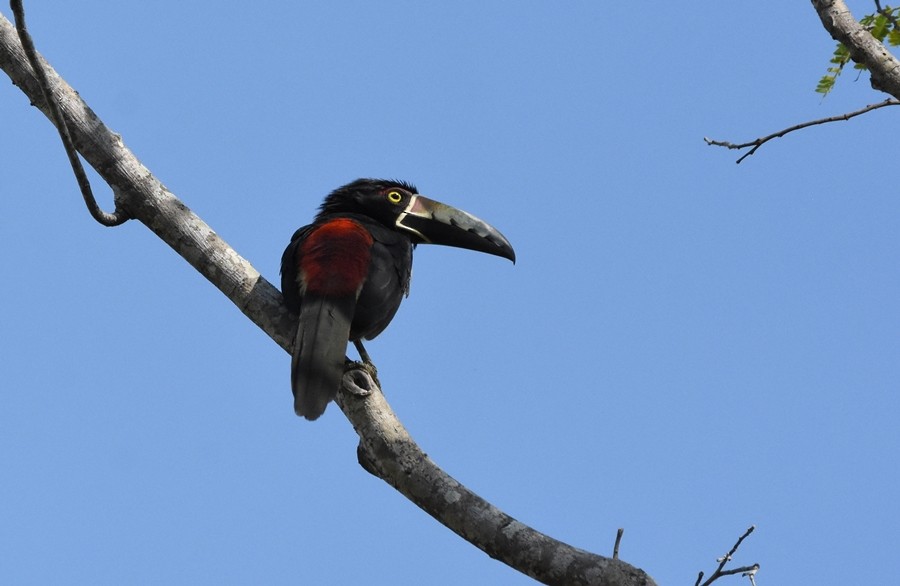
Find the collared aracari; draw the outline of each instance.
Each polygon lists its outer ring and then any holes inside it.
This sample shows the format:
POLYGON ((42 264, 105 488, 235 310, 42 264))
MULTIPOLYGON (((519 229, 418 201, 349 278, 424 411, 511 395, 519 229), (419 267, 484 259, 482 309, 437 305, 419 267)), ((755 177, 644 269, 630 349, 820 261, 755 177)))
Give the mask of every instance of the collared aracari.
POLYGON ((313 223, 296 230, 282 257, 281 268, 282 292, 287 308, 300 316, 292 353, 291 380, 295 413, 310 420, 318 418, 336 395, 342 383, 347 342, 352 340, 361 348, 361 340, 374 338, 386 328, 409 290, 413 250, 417 244, 440 244, 485 252, 515 261, 515 254, 508 240, 496 229, 468 213, 419 195, 413 185, 404 182, 373 179, 360 179, 335 190, 325 198, 313 223))

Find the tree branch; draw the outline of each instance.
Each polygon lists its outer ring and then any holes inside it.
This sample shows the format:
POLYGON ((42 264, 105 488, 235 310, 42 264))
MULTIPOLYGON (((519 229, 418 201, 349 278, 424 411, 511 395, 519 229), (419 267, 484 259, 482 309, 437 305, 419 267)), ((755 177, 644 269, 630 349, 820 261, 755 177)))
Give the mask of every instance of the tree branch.
POLYGON ((753 577, 760 567, 758 563, 751 566, 746 566, 725 570, 724 568, 733 558, 741 544, 755 529, 755 525, 751 525, 738 539, 732 548, 724 555, 716 560, 719 564, 714 572, 704 583, 700 584, 705 574, 701 571, 696 579, 695 586, 708 586, 723 576, 732 575, 739 573, 746 575, 750 575, 751 582, 755 582, 753 577))
MULTIPOLYGON (((866 66, 871 75, 871 85, 875 89, 889 94, 894 97, 846 114, 819 119, 795 125, 764 137, 740 144, 703 138, 708 145, 736 149, 751 148, 737 160, 739 165, 743 160, 752 155, 765 143, 775 138, 779 138, 791 132, 816 125, 849 119, 882 107, 900 104, 900 62, 888 49, 854 18, 843 0, 811 0, 813 6, 820 18, 824 27, 833 38, 847 47, 853 60, 866 66)), ((876 9, 894 22, 893 14, 881 8, 880 2, 876 2, 876 9)))
POLYGON ((791 132, 812 126, 839 121, 845 121, 873 110, 888 106, 900 105, 900 101, 893 98, 889 98, 884 101, 876 104, 872 104, 853 112, 835 116, 823 118, 798 124, 746 143, 733 143, 726 141, 719 141, 704 137, 704 141, 709 145, 714 146, 719 146, 731 149, 742 149, 752 147, 751 149, 735 161, 739 165, 743 160, 752 155, 765 143, 775 138, 780 138, 791 132))
POLYGON ((866 65, 871 75, 871 84, 874 89, 888 93, 896 99, 900 99, 900 61, 879 41, 872 36, 853 16, 843 0, 811 0, 813 6, 820 18, 824 27, 834 39, 842 43, 849 49, 851 57, 854 61, 866 65))
MULTIPOLYGON (((527 527, 475 495, 436 466, 409 437, 380 392, 350 393, 346 384, 338 402, 360 437, 360 462, 446 526, 493 557, 547 584, 600 584, 610 586, 651 585, 655 583, 644 572, 625 563, 579 550, 527 527)), ((118 135, 109 130, 80 97, 36 52, 54 96, 76 149, 113 189, 117 209, 147 226, 229 298, 240 310, 286 351, 290 350, 297 319, 284 308, 281 294, 143 166, 118 135)), ((13 26, 0 14, 0 67, 43 113, 54 120, 13 26)))
POLYGON ((363 468, 388 483, 441 523, 492 557, 546 584, 584 585, 589 584, 653 584, 652 580, 642 571, 618 560, 602 557, 558 541, 523 524, 487 502, 441 470, 417 445, 397 418, 372 379, 361 369, 353 373, 356 377, 355 385, 373 391, 364 396, 359 393, 342 392, 336 400, 361 438, 357 455, 363 468), (360 385, 360 375, 369 379, 360 385))

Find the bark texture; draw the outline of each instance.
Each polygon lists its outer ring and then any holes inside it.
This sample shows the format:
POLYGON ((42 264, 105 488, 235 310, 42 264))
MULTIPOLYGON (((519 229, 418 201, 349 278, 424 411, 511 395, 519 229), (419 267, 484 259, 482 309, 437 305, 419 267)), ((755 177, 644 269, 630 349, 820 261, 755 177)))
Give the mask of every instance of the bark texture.
POLYGON ((812 4, 825 28, 833 38, 848 47, 852 59, 856 62, 866 65, 871 75, 871 83, 874 89, 887 93, 900 100, 900 61, 888 50, 886 46, 871 35, 853 16, 843 0, 812 0, 812 4))
MULTIPOLYGON (((517 570, 547 584, 626 586, 653 585, 653 580, 642 571, 623 562, 581 550, 537 532, 484 501, 437 467, 414 443, 377 389, 367 394, 349 391, 345 376, 345 388, 337 401, 360 437, 359 463, 400 491, 422 509, 480 549, 517 570)), ((54 70, 39 56, 48 77, 53 99, 58 102, 77 150, 113 190, 117 208, 148 227, 228 297, 249 318, 286 351, 290 351, 297 320, 283 306, 281 294, 142 165, 117 134, 109 129, 54 70)), ((0 14, 0 67, 46 116, 49 110, 12 24, 0 14)))

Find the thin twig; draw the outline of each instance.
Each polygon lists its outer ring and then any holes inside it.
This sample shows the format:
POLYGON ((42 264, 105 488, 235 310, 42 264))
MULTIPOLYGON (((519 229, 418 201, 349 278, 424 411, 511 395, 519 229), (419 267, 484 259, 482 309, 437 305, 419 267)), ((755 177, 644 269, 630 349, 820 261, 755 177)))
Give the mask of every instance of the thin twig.
POLYGON ((619 528, 617 531, 617 535, 615 540, 613 554, 613 559, 618 559, 619 549, 622 537, 624 532, 624 528, 619 528))
POLYGON ((33 41, 26 27, 24 11, 22 0, 11 0, 10 5, 14 15, 17 32, 25 53, 39 83, 44 99, 47 104, 62 141, 85 202, 92 217, 102 225, 110 227, 120 225, 129 219, 128 215, 122 210, 117 209, 114 213, 110 214, 100 209, 92 192, 91 186, 72 140, 68 127, 52 92, 47 75, 39 60, 33 41))
POLYGON ((816 125, 839 121, 844 121, 871 111, 887 106, 900 105, 900 100, 893 98, 888 98, 882 102, 871 104, 859 110, 844 114, 810 121, 795 125, 764 137, 758 138, 752 141, 738 144, 725 141, 719 141, 704 137, 704 141, 709 145, 714 146, 719 146, 731 149, 742 149, 752 147, 749 151, 739 158, 735 163, 739 164, 745 159, 755 153, 760 146, 773 139, 782 137, 791 132, 816 125))
POLYGON ((759 564, 754 564, 750 566, 744 566, 728 570, 723 570, 717 573, 717 577, 725 576, 730 575, 734 575, 740 573, 748 573, 759 569, 759 564))
POLYGON ((730 561, 737 550, 745 538, 747 538, 755 529, 755 525, 751 525, 745 532, 736 542, 729 552, 724 557, 717 570, 718 571, 722 569, 728 561, 730 561))
POLYGON ((711 576, 701 585, 701 581, 705 573, 701 571, 694 586, 708 586, 722 576, 731 575, 744 572, 754 572, 759 569, 759 564, 754 564, 751 566, 745 566, 728 570, 724 570, 724 566, 731 560, 744 539, 748 537, 755 529, 755 525, 751 525, 738 539, 732 548, 724 555, 717 559, 719 565, 711 576))

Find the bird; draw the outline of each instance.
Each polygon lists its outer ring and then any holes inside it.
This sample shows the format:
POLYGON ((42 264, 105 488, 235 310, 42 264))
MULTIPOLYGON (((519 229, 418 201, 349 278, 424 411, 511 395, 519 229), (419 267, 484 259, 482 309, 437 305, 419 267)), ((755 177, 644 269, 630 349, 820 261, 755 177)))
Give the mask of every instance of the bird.
POLYGON ((516 261, 515 253, 509 241, 494 227, 466 212, 420 195, 412 183, 395 180, 361 178, 334 190, 326 196, 311 224, 299 228, 293 235, 281 258, 281 289, 286 307, 299 318, 292 351, 291 380, 295 414, 310 420, 318 419, 336 396, 342 382, 347 344, 353 340, 364 362, 371 362, 361 342, 375 338, 388 326, 409 291, 414 248, 420 244, 436 244, 473 250, 516 261))

